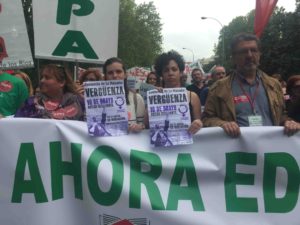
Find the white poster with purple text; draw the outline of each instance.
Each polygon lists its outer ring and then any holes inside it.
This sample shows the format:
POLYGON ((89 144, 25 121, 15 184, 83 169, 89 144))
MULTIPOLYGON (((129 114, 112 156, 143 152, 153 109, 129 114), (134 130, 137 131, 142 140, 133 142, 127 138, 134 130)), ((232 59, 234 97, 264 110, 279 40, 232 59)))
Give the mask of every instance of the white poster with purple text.
POLYGON ((152 145, 156 147, 165 146, 192 144, 193 142, 192 135, 188 131, 188 127, 190 126, 191 122, 189 106, 189 101, 187 96, 187 92, 185 88, 168 88, 161 91, 156 90, 151 90, 147 92, 147 102, 149 118, 150 136, 150 141, 152 145))
POLYGON ((94 136, 113 136, 126 135, 128 132, 128 117, 127 108, 124 85, 124 80, 113 80, 109 81, 102 81, 84 82, 84 94, 86 111, 86 115, 88 130, 89 135, 94 136))

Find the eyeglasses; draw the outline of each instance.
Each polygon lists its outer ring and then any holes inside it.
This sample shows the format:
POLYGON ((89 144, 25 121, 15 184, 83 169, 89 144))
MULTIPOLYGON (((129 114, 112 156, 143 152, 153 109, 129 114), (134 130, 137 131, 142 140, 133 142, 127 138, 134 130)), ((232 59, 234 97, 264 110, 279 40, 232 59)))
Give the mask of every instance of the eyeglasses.
POLYGON ((240 49, 236 51, 234 51, 234 54, 243 55, 247 55, 249 52, 250 50, 251 54, 258 54, 259 52, 260 51, 256 48, 247 48, 245 49, 240 49))

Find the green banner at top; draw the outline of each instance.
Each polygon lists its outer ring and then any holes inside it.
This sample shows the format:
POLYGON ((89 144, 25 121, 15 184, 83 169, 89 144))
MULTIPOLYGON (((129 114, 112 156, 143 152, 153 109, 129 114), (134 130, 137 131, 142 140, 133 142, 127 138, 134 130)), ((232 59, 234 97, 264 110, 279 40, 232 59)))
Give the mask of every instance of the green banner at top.
POLYGON ((110 57, 117 56, 118 30, 119 4, 119 0, 57 0, 53 1, 41 0, 33 0, 33 11, 35 46, 35 57, 40 58, 55 59, 69 61, 73 61, 97 63, 101 63, 110 57))

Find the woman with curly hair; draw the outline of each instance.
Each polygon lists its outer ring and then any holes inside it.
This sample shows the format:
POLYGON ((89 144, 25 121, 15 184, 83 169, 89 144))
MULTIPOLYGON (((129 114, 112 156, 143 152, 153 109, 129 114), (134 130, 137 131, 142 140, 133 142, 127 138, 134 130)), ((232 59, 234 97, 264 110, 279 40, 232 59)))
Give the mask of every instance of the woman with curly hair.
MULTIPOLYGON (((162 54, 156 59, 154 68, 157 75, 162 78, 163 88, 181 88, 181 77, 185 68, 185 63, 181 55, 175 51, 171 51, 162 54)), ((203 125, 201 119, 201 104, 198 96, 193 92, 187 91, 187 93, 189 100, 191 119, 192 122, 188 130, 191 134, 195 134, 201 129, 203 125)))

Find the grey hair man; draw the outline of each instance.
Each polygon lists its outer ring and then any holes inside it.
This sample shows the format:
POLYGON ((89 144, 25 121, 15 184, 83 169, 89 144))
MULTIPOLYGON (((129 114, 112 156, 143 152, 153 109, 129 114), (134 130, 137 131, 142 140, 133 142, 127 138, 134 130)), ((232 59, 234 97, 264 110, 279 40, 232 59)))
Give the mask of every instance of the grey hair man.
POLYGON ((300 124, 287 117, 284 108, 284 99, 281 87, 278 81, 270 77, 258 68, 260 59, 260 41, 255 35, 247 33, 242 33, 235 36, 231 43, 231 50, 232 58, 235 68, 232 74, 218 81, 210 88, 204 111, 203 119, 204 125, 208 127, 215 126, 221 127, 229 136, 236 137, 240 135, 240 127, 257 126, 284 126, 284 132, 288 135, 292 135, 300 129, 300 124))

